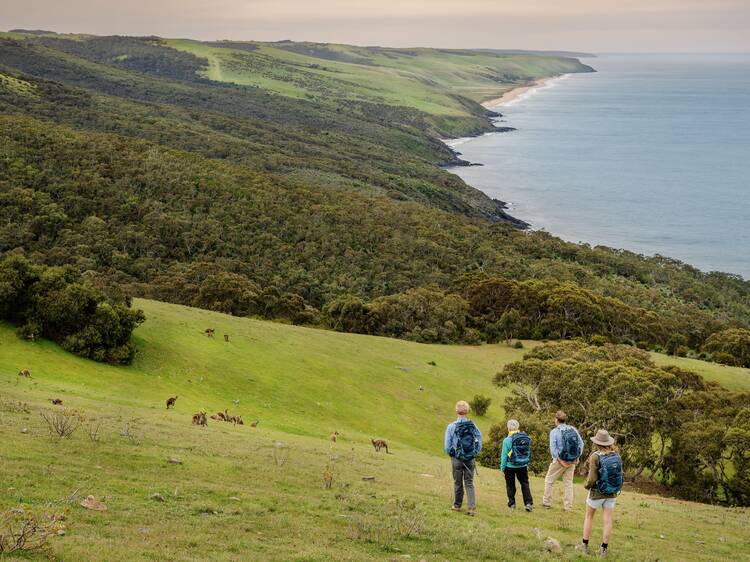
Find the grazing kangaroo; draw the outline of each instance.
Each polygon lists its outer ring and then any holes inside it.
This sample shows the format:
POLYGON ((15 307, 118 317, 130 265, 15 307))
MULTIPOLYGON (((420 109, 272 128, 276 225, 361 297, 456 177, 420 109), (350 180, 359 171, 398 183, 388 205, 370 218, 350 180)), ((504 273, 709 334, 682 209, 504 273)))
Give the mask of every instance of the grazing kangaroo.
POLYGON ((179 396, 174 396, 176 397, 171 397, 167 399, 166 403, 166 407, 167 409, 174 408, 175 403, 178 397, 179 396))
POLYGON ((63 403, 63 401, 62 400, 58 398, 50 399, 50 400, 53 405, 62 405, 63 403))
POLYGON ((338 431, 335 431, 331 434, 330 439, 332 442, 336 442, 338 437, 339 433, 338 431))
POLYGON ((19 371, 18 376, 20 376, 26 378, 31 378, 31 374, 29 370, 27 369, 21 369, 23 370, 19 371))
POLYGON ((213 328, 207 328, 204 332, 205 335, 210 338, 213 338, 215 331, 215 329, 213 328))
POLYGON ((333 468, 329 463, 325 468, 323 473, 324 487, 326 489, 331 489, 333 480, 333 468))
POLYGON ((371 439, 371 442, 376 452, 380 452, 381 449, 384 448, 386 452, 386 454, 390 454, 388 448, 388 446, 385 440, 381 439, 371 439))
POLYGON ((258 426, 259 422, 259 420, 256 420, 250 424, 252 428, 253 426, 254 428, 258 426))
POLYGON ((204 412, 200 412, 195 414, 192 416, 192 423, 195 425, 203 426, 207 426, 207 420, 206 413, 204 412))

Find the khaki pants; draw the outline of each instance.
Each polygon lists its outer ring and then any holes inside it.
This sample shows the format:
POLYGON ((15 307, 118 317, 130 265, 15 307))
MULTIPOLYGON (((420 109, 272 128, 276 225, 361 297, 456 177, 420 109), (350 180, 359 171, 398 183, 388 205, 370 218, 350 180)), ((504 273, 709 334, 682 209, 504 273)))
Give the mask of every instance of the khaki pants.
POLYGON ((556 459, 550 465, 545 480, 545 484, 543 498, 542 502, 544 506, 551 506, 554 482, 562 475, 563 480, 564 494, 563 502, 565 511, 572 510, 573 496, 573 481, 576 465, 572 464, 566 468, 560 464, 556 459))

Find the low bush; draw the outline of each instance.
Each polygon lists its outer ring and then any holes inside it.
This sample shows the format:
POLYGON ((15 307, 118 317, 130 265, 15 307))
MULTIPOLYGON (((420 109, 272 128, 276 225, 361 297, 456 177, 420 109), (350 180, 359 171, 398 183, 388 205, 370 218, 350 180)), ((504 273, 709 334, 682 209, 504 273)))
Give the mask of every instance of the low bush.
POLYGON ((132 361, 136 350, 130 339, 132 332, 145 318, 142 311, 131 309, 128 300, 114 301, 107 297, 101 289, 95 287, 72 267, 46 267, 33 264, 23 256, 11 254, 0 260, 0 318, 20 326, 17 333, 22 338, 31 340, 44 336, 58 343, 67 350, 77 355, 104 362, 126 364, 132 361))
POLYGON ((469 403, 471 409, 477 416, 483 417, 486 413, 490 405, 491 405, 492 399, 488 397, 481 395, 475 395, 473 399, 469 403))

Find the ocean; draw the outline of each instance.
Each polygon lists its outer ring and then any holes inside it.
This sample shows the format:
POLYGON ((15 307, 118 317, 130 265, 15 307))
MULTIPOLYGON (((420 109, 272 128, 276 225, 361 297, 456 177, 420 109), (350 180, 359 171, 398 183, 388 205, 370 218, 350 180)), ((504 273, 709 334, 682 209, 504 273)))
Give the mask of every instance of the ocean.
POLYGON ((451 169, 469 184, 510 205, 509 213, 566 240, 630 250, 648 255, 659 254, 684 261, 703 270, 736 273, 750 280, 750 55, 604 55, 582 61, 596 68, 597 73, 568 75, 530 91, 497 110, 504 114, 498 125, 516 127, 517 131, 452 141, 463 159, 484 165, 451 169))

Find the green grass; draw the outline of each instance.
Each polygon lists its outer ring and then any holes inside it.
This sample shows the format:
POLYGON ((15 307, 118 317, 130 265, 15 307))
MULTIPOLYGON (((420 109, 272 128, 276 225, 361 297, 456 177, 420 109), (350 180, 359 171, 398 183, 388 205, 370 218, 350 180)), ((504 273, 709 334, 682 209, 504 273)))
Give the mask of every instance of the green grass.
POLYGON ((684 369, 693 371, 699 374, 707 380, 710 380, 718 383, 729 390, 746 392, 750 390, 750 369, 728 366, 710 362, 687 358, 683 358, 655 353, 651 353, 652 358, 657 365, 675 365, 684 369))
MULTIPOLYGON (((475 347, 433 346, 256 321, 138 299, 149 320, 135 332, 140 354, 132 367, 111 367, 76 358, 48 342, 29 343, 19 340, 8 325, 0 325, 0 456, 2 463, 0 510, 18 507, 69 509, 66 535, 49 541, 50 554, 62 560, 402 560, 407 553, 414 560, 578 559, 572 548, 580 534, 583 490, 577 485, 578 500, 573 514, 564 514, 561 509, 511 514, 505 508, 498 472, 481 468, 478 480, 479 516, 473 520, 450 512, 450 467, 440 451, 443 429, 456 399, 480 392, 495 398, 486 419, 478 419, 483 430, 502 418, 502 394, 490 385, 491 374, 524 352, 499 345, 475 347), (88 419, 69 440, 52 439, 38 413, 56 410, 46 399, 62 397, 65 407, 83 411, 88 419), (192 427, 189 416, 202 407, 212 412, 223 408, 261 422, 257 428, 209 421, 208 428, 192 427), (109 510, 103 514, 78 507, 81 495, 103 496, 109 510), (565 552, 561 557, 546 554, 535 532, 561 540, 565 552), (387 438, 394 455, 375 454, 367 442, 370 436, 387 438), (323 490, 322 477, 326 464, 334 466, 334 489, 323 490), (86 425, 101 422, 99 443, 89 441, 86 425), (175 410, 164 410, 165 398, 180 395, 175 410), (207 326, 217 329, 214 340, 201 335, 207 326), (28 404, 28 414, 11 406, 15 400, 28 404), (32 380, 16 376, 21 368, 31 369, 32 380), (334 429, 342 433, 336 444, 327 439, 334 429), (164 503, 149 499, 154 492, 163 495, 164 503), (121 436, 127 423, 134 439, 121 436), (180 458, 182 465, 167 464, 169 457, 180 458)), ((618 502, 613 560, 741 560, 750 556, 746 510, 731 510, 626 492, 618 502)), ((539 504, 542 480, 534 477, 531 487, 539 504)))
POLYGON ((184 39, 164 40, 171 47, 189 52, 208 60, 207 77, 213 80, 255 86, 290 97, 306 97, 323 100, 331 97, 381 102, 385 104, 412 107, 435 115, 452 116, 468 115, 467 109, 451 95, 460 94, 476 101, 494 98, 518 85, 539 77, 579 71, 584 67, 574 60, 554 57, 515 55, 509 56, 473 51, 454 51, 430 49, 411 49, 407 50, 299 43, 287 46, 271 43, 246 43, 255 47, 252 51, 226 48, 184 39))

